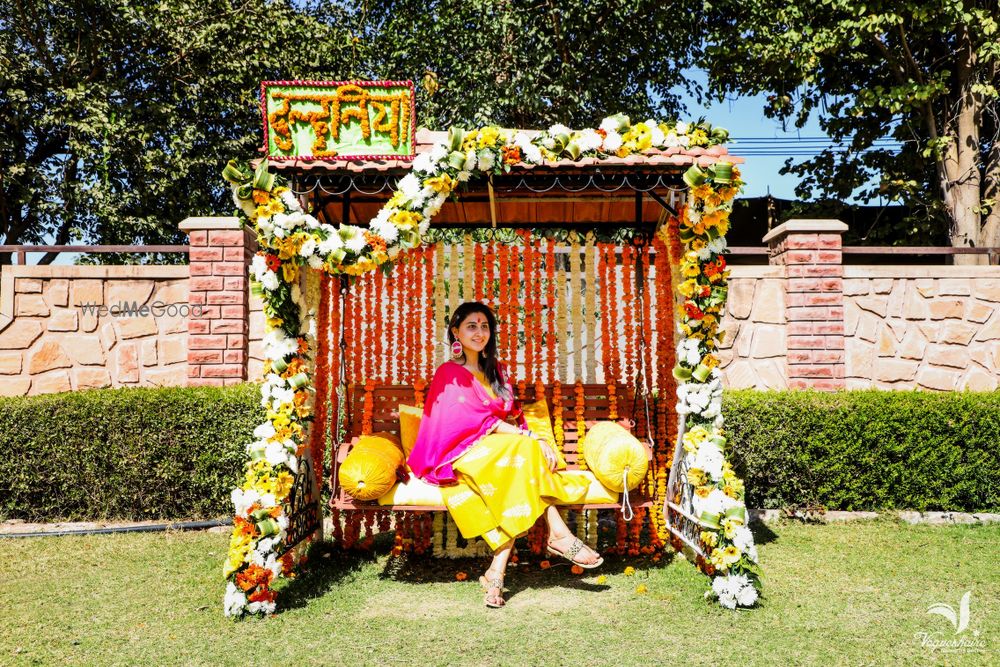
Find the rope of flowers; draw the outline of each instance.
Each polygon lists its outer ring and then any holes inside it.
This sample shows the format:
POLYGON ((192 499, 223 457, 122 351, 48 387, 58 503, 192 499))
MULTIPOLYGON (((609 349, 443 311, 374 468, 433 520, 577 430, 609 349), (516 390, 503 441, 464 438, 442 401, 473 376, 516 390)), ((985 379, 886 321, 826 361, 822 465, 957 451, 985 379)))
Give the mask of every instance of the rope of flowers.
MULTIPOLYGON (((309 397, 312 380, 308 362, 314 346, 315 326, 299 285, 300 270, 305 267, 335 275, 359 276, 380 268, 388 272, 401 251, 418 247, 432 220, 457 185, 476 175, 502 174, 518 164, 540 164, 547 160, 620 157, 674 147, 710 146, 726 142, 726 131, 706 124, 664 123, 651 120, 633 124, 622 113, 605 119, 599 128, 575 131, 558 124, 536 135, 489 126, 470 132, 453 127, 444 140, 413 160, 411 172, 400 180, 397 190, 366 228, 352 224, 328 225, 305 212, 282 178, 268 171, 266 159, 255 169, 233 160, 223 170, 244 223, 255 229, 260 250, 251 263, 252 291, 262 299, 266 323, 263 344, 266 362, 260 396, 267 420, 254 430, 254 440, 248 444, 245 481, 231 493, 236 516, 224 572, 228 582, 223 608, 227 616, 266 615, 275 611, 274 581, 284 573, 277 554, 285 540, 288 521, 284 506, 290 492, 313 417, 309 397)), ((343 540, 356 543, 360 525, 352 518, 343 540)), ((457 266, 454 260, 449 267, 454 279, 457 266)), ((353 297, 352 314, 361 310, 353 297)))
POLYGON ((747 524, 743 482, 737 477, 729 460, 721 410, 722 389, 717 350, 722 333, 719 327, 727 296, 729 272, 723 255, 733 201, 743 184, 738 170, 727 165, 706 170, 694 166, 684 176, 691 188, 689 204, 682 210, 677 235, 682 247, 680 262, 681 283, 676 287, 683 300, 679 307, 681 337, 677 347, 674 375, 678 382, 676 411, 684 421, 682 475, 694 490, 691 510, 704 527, 699 538, 710 552, 703 569, 713 578, 711 590, 706 593, 728 608, 753 606, 759 597, 761 572, 753 536, 747 524))

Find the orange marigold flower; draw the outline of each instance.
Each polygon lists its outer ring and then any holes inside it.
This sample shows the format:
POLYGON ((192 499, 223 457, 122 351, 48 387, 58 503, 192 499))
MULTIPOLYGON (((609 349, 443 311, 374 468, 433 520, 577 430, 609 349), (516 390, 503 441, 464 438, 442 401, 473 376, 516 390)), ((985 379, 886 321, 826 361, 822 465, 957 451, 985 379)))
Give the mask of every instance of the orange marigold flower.
POLYGON ((544 560, 539 563, 539 564, 542 570, 551 568, 551 564, 549 560, 544 560))
POLYGON ((455 577, 457 581, 461 582, 467 580, 468 576, 466 572, 462 571, 455 573, 455 577))
POLYGON ((504 164, 515 164, 521 162, 522 160, 521 150, 519 146, 505 146, 501 148, 504 164))
POLYGON ((579 575, 584 573, 584 568, 579 565, 573 565, 571 569, 571 572, 576 575, 579 575))

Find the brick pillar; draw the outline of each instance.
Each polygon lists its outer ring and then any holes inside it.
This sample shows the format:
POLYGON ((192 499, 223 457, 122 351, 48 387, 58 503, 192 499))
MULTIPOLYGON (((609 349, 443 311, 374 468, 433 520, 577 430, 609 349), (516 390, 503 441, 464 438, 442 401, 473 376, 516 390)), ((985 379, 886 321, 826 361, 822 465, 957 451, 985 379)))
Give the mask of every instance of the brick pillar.
POLYGON ((184 219, 179 228, 188 233, 190 246, 189 301, 192 311, 188 321, 188 386, 218 386, 236 384, 247 380, 249 321, 248 267, 256 248, 256 238, 252 232, 242 229, 236 217, 199 217, 184 219), (202 310, 196 315, 196 309, 200 306, 202 310))
POLYGON ((849 226, 837 220, 789 220, 770 231, 763 239, 769 246, 770 264, 785 266, 785 296, 787 353, 786 370, 789 389, 837 390, 845 388, 845 358, 842 243, 841 235, 849 226))

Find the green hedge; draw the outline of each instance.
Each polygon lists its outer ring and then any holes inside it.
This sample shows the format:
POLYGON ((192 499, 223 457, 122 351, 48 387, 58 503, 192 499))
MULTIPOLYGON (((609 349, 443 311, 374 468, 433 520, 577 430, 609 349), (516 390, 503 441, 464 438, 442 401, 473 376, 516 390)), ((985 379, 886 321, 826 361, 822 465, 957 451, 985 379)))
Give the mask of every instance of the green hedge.
POLYGON ((732 391, 724 395, 724 411, 738 471, 745 476, 748 507, 776 508, 812 504, 832 510, 885 510, 1000 511, 1000 392, 981 393, 961 392, 949 393, 858 391, 833 393, 732 391))
POLYGON ((0 512, 6 518, 18 518, 30 521, 112 519, 181 519, 226 516, 232 511, 228 495, 242 468, 246 445, 254 429, 264 418, 257 385, 246 384, 227 388, 148 388, 91 390, 39 396, 0 399, 0 448, 7 462, 0 476, 0 512))
MULTIPOLYGON (((0 398, 0 450, 6 454, 0 481, 0 517, 36 521, 98 519, 190 519, 229 515, 229 491, 241 473, 245 446, 263 416, 256 384, 227 388, 107 389, 22 398, 0 398)), ((746 478, 748 506, 774 508, 816 504, 839 510, 913 509, 917 510, 1000 511, 1000 393, 851 392, 832 393, 733 391, 725 393, 724 410, 738 472, 746 478)))

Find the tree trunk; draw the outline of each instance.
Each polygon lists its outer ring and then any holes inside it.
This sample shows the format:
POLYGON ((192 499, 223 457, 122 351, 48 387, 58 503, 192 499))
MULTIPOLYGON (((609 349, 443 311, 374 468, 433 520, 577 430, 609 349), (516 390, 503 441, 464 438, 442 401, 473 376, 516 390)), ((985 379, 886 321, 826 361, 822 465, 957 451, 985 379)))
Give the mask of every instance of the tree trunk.
MULTIPOLYGON (((981 95, 973 92, 975 56, 967 31, 963 30, 961 34, 960 59, 957 74, 957 107, 953 121, 945 123, 954 139, 944 155, 944 181, 942 185, 945 205, 952 223, 950 236, 952 247, 981 247, 981 235, 982 217, 980 212, 982 175, 979 162, 980 128, 982 117, 983 100, 981 95)), ((954 264, 988 264, 988 255, 954 255, 954 264)))

